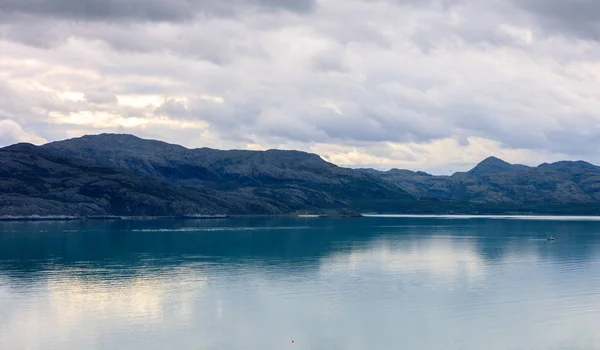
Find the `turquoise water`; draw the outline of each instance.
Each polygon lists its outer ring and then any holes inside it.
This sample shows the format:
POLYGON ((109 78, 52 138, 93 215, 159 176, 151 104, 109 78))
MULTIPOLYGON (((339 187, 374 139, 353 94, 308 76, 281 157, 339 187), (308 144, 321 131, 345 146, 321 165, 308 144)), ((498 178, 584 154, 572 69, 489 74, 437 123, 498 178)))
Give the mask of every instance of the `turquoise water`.
POLYGON ((152 221, 0 223, 0 349, 321 349, 600 349, 600 221, 547 218, 528 220, 489 218, 456 218, 370 217, 346 219, 259 218, 206 221, 152 221), (556 236, 556 242, 546 242, 546 235, 556 236))

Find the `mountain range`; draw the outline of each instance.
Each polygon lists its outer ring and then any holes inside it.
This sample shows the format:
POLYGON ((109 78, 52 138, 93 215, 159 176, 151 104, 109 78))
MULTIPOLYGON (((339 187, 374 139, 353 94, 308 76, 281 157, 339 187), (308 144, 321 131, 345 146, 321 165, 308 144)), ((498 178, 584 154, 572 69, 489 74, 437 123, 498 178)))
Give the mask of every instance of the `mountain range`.
POLYGON ((194 149, 124 134, 100 134, 54 142, 39 146, 21 143, 0 149, 0 216, 57 215, 88 216, 116 215, 121 216, 166 216, 216 214, 284 214, 296 212, 323 212, 343 210, 388 213, 474 214, 600 214, 600 167, 581 161, 565 161, 533 167, 511 164, 494 157, 487 158, 470 171, 456 173, 451 176, 436 176, 421 172, 394 169, 387 171, 342 168, 325 161, 317 155, 298 151, 269 150, 265 151, 194 149))

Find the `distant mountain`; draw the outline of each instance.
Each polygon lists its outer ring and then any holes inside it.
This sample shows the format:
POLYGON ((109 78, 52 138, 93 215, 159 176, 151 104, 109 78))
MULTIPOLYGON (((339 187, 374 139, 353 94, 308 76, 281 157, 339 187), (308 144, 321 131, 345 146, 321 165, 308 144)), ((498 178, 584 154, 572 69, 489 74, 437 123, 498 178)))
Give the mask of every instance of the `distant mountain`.
POLYGON ((494 157, 487 158, 470 171, 447 176, 436 176, 421 172, 394 169, 383 172, 371 169, 351 169, 339 167, 323 160, 318 155, 296 151, 269 150, 265 151, 191 149, 158 141, 142 139, 131 135, 101 134, 50 143, 39 147, 27 144, 19 144, 0 149, 0 215, 158 215, 223 214, 283 214, 301 210, 315 212, 345 209, 376 212, 429 213, 600 213, 600 168, 585 162, 561 162, 533 167, 511 164, 494 157))
POLYGON ((523 165, 513 165, 494 157, 490 157, 480 163, 471 170, 465 173, 457 173, 451 176, 434 176, 394 171, 382 172, 380 178, 405 190, 417 198, 435 198, 460 202, 502 205, 508 210, 528 208, 539 208, 535 211, 545 212, 544 207, 567 207, 571 204, 580 211, 582 206, 589 205, 589 211, 595 211, 596 205, 600 204, 600 167, 582 161, 574 162, 559 162, 551 164, 543 164, 537 167, 530 167, 523 165))
POLYGON ((491 156, 487 158, 478 164, 478 165, 468 172, 470 175, 477 176, 482 176, 494 174, 499 173, 516 172, 528 169, 529 167, 522 165, 516 165, 510 164, 496 157, 491 156))

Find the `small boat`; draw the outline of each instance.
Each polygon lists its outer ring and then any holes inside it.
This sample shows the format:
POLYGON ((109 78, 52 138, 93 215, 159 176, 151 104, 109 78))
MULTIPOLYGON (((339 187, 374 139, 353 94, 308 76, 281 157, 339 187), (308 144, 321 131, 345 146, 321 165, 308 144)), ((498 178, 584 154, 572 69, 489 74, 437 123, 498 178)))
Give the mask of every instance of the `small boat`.
POLYGON ((554 241, 555 239, 555 238, 551 236, 547 236, 549 237, 546 237, 547 241, 554 241))

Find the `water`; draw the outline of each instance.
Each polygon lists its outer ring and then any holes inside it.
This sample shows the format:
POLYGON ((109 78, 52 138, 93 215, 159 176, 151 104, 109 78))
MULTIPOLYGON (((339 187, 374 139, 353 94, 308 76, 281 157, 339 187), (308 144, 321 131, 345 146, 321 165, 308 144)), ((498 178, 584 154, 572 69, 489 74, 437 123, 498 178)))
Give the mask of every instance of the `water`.
POLYGON ((548 218, 529 220, 502 218, 371 217, 347 219, 300 218, 167 221, 61 222, 0 223, 0 349, 145 349, 503 349, 600 349, 600 334, 596 329, 600 322, 600 221, 548 218), (546 235, 556 236, 556 242, 546 242, 546 235))

